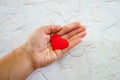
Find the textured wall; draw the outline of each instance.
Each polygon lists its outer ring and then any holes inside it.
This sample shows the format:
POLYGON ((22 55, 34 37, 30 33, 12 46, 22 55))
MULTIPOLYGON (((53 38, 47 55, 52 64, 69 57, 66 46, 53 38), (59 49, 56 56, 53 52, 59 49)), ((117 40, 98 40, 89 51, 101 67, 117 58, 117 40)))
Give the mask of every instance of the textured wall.
POLYGON ((69 23, 73 21, 78 21, 85 25, 87 28, 87 33, 88 35, 84 38, 83 42, 76 47, 72 50, 69 53, 59 60, 50 65, 50 66, 43 68, 37 70, 28 77, 27 80, 120 80, 120 0, 0 0, 0 57, 4 56, 14 48, 18 46, 22 43, 24 42, 24 41, 30 33, 38 27, 48 24, 56 24, 63 25, 69 23))

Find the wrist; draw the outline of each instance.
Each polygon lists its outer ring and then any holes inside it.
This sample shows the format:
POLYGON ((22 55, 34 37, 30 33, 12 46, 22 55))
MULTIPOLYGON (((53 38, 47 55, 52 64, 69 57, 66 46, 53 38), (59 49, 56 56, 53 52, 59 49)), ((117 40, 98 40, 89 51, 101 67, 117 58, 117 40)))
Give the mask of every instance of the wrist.
POLYGON ((29 65, 33 70, 34 68, 34 66, 32 56, 32 51, 28 48, 28 44, 24 44, 22 45, 18 48, 18 52, 21 52, 19 53, 24 55, 23 56, 29 64, 29 65))
POLYGON ((34 70, 41 67, 42 66, 38 66, 39 63, 35 60, 37 59, 35 55, 37 52, 35 48, 34 47, 36 46, 33 47, 32 43, 30 41, 26 41, 21 47, 26 53, 30 55, 30 59, 34 70))
POLYGON ((14 80, 23 80, 24 79, 34 71, 33 65, 31 57, 31 54, 27 52, 24 46, 24 45, 21 46, 13 50, 12 53, 14 55, 13 59, 14 57, 15 59, 12 69, 11 68, 10 78, 14 80))

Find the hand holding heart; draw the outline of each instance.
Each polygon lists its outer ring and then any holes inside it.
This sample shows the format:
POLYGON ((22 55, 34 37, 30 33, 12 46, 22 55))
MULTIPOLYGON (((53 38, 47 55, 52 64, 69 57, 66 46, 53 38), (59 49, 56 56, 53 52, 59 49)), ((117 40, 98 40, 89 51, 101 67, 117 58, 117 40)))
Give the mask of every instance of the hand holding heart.
POLYGON ((33 65, 35 69, 41 67, 45 66, 60 58, 61 57, 71 49, 79 43, 80 43, 82 39, 86 34, 85 27, 81 25, 79 24, 81 23, 75 22, 73 23, 72 23, 62 27, 63 26, 54 25, 50 25, 39 28, 33 32, 24 45, 26 46, 26 50, 29 52, 30 52, 32 60, 34 65, 33 65))

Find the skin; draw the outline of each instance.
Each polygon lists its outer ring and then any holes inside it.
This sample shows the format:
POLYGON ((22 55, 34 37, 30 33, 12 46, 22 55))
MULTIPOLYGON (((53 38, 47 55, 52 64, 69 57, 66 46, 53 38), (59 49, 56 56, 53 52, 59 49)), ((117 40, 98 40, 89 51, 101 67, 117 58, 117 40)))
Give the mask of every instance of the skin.
POLYGON ((0 80, 25 80, 32 72, 38 68, 40 68, 48 65, 62 57, 65 54, 79 43, 80 43, 82 39, 86 34, 86 30, 84 26, 83 26, 78 22, 74 22, 64 26, 52 25, 50 25, 44 26, 35 30, 23 44, 19 47, 10 52, 9 54, 1 59, 0 60, 0 80), (68 40, 69 44, 68 48, 66 48, 62 50, 61 49, 57 50, 52 50, 50 43, 50 36, 55 33, 59 34, 61 37, 68 40))

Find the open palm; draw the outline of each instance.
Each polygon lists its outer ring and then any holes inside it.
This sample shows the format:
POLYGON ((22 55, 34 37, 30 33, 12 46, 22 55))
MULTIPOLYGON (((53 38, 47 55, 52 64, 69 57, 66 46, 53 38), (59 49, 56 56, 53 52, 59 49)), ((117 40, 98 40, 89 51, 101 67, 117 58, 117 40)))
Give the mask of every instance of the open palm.
POLYGON ((42 67, 47 65, 58 59, 64 55, 66 53, 72 48, 77 45, 77 44, 81 42, 82 38, 86 35, 85 28, 86 27, 79 25, 81 24, 77 22, 73 22, 75 23, 72 23, 62 27, 60 26, 54 25, 50 25, 39 28, 33 32, 27 41, 27 43, 29 50, 31 53, 34 66, 36 68, 42 67), (59 34, 61 37, 68 40, 69 44, 68 48, 55 50, 52 50, 50 42, 50 37, 52 34, 56 34, 55 33, 59 34))

